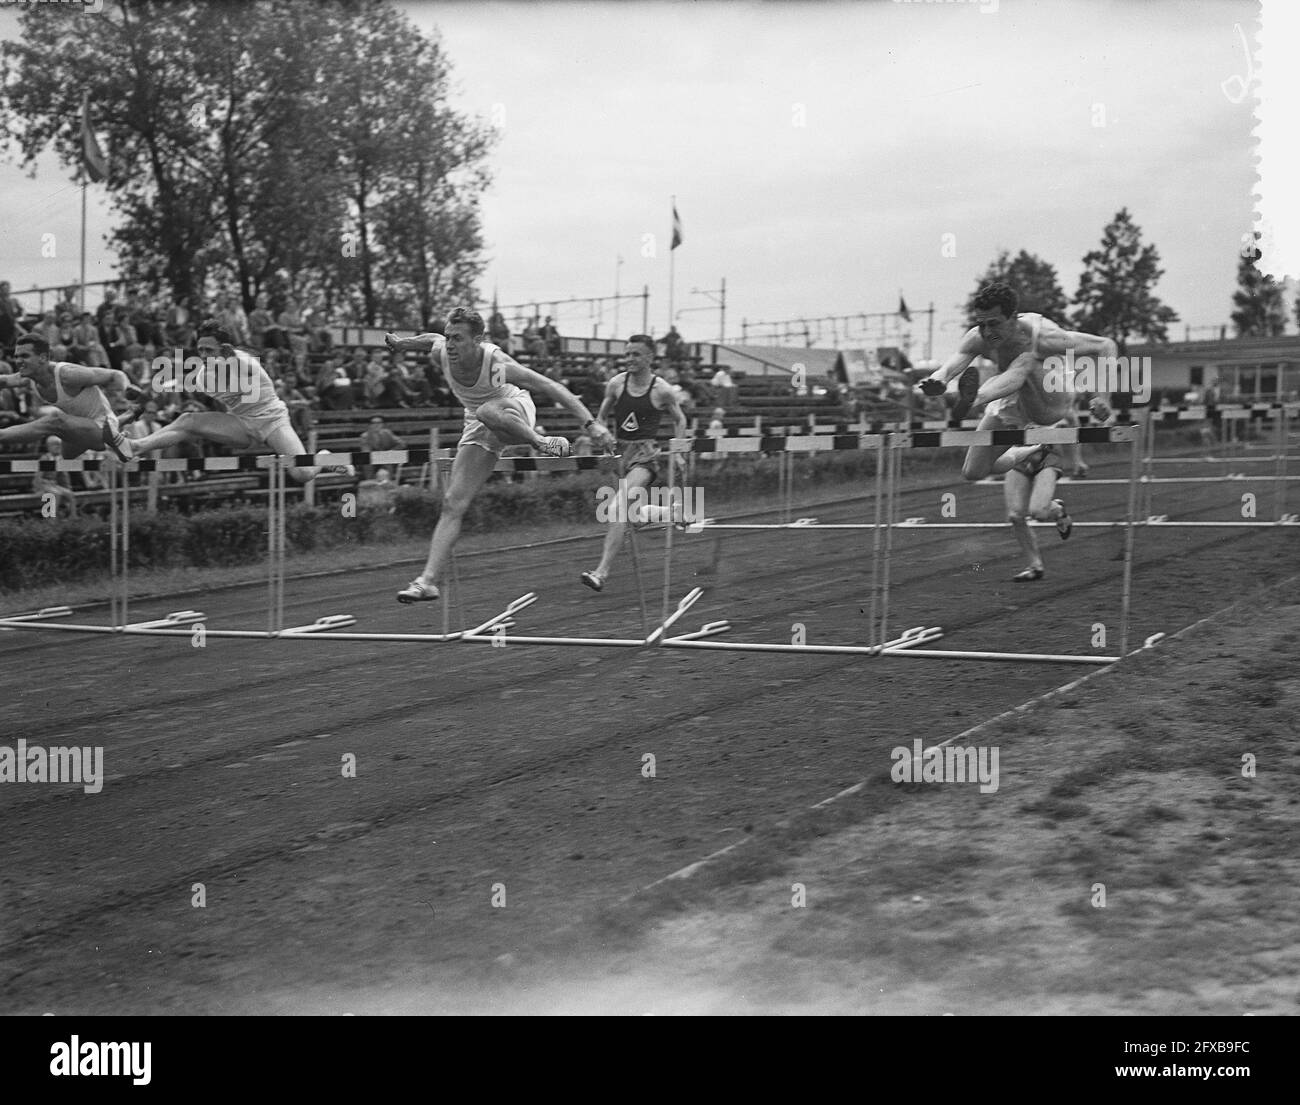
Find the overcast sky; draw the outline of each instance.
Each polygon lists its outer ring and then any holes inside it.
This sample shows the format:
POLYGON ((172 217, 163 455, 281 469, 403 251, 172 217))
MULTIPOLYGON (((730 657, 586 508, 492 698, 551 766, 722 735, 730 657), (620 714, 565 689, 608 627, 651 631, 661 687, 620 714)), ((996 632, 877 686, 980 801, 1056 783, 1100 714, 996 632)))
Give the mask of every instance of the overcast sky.
MULTIPOLYGON (((1171 335, 1228 321, 1238 245, 1252 226, 1252 107, 1231 102, 1221 84, 1246 70, 1236 24, 1254 34, 1254 0, 1004 0, 969 3, 822 3, 666 2, 399 4, 420 28, 440 34, 454 66, 455 104, 498 127, 493 184, 482 199, 488 266, 483 295, 499 287, 501 303, 613 294, 617 271, 623 292, 651 288, 650 327, 660 333, 668 326, 670 195, 676 195, 686 240, 676 252, 675 308, 702 308, 676 318, 688 340, 717 337, 718 312, 702 294, 727 279, 727 334, 739 334, 740 322, 895 310, 901 290, 913 312, 936 304, 936 355, 956 341, 960 305, 998 249, 1028 250, 1055 264, 1068 297, 1076 290, 1083 254, 1098 244, 1104 225, 1125 205, 1160 254, 1166 273, 1156 292, 1182 316, 1171 335)), ((76 279, 79 192, 48 158, 33 182, 11 165, 0 167, 3 274, 17 289, 76 279), (57 233, 58 257, 40 258, 37 230, 57 233)), ((596 318, 585 305, 560 311, 563 332, 611 334, 613 309, 596 318)), ((113 275, 112 261, 93 232, 88 280, 113 275)), ((640 325, 639 304, 622 307, 620 332, 640 325)), ((924 353, 925 319, 915 319, 913 356, 924 353)), ((101 232, 108 215, 96 201, 91 225, 101 232)), ((15 16, 0 12, 0 33, 12 34, 15 16)))

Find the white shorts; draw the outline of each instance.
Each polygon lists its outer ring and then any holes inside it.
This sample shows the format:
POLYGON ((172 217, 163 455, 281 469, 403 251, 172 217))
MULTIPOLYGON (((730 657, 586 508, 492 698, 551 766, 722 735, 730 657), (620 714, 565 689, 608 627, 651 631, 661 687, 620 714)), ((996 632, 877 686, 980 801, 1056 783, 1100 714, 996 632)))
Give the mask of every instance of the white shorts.
MULTIPOLYGON (((505 448, 517 443, 502 441, 489 427, 467 412, 465 416, 464 428, 457 448, 476 444, 499 458, 505 448)), ((526 393, 519 396, 493 401, 510 404, 520 411, 530 427, 535 426, 537 421, 535 405, 530 394, 526 393)))
POLYGON ((239 414, 234 415, 258 445, 267 445, 271 434, 280 429, 284 429, 296 435, 289 417, 287 411, 256 415, 239 414))
POLYGON ((995 400, 988 404, 985 410, 985 415, 995 417, 999 423, 996 429, 1025 429, 1034 424, 1024 415, 1018 402, 1018 395, 1012 395, 995 400))

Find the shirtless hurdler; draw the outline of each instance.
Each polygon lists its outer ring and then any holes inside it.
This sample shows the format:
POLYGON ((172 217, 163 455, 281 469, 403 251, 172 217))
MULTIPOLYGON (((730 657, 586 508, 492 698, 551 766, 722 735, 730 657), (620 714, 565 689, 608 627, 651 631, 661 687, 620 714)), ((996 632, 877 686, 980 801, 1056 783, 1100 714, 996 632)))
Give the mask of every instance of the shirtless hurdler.
POLYGON ((0 430, 0 443, 42 441, 50 434, 63 441, 63 459, 74 459, 86 452, 98 450, 106 443, 120 445, 124 439, 113 410, 112 397, 122 398, 128 387, 128 378, 121 371, 49 360, 49 345, 43 338, 31 333, 17 339, 14 358, 20 368, 18 373, 0 375, 0 386, 19 388, 25 384, 31 388, 42 403, 55 409, 32 420, 0 430))
POLYGON ((596 448, 609 449, 615 440, 606 427, 596 421, 581 400, 562 385, 523 366, 493 344, 484 342, 484 321, 476 311, 457 307, 446 319, 445 334, 425 333, 407 339, 388 333, 384 342, 395 352, 432 352, 440 358, 442 372, 452 391, 465 407, 464 426, 424 571, 396 596, 400 603, 436 600, 441 596, 436 583, 459 536, 463 517, 475 495, 491 474, 505 446, 528 445, 548 456, 568 457, 571 443, 563 437, 544 437, 536 432, 536 409, 527 389, 540 393, 566 408, 583 422, 596 448))
MULTIPOLYGON (((1052 388, 1043 363, 1047 357, 1063 357, 1069 349, 1077 356, 1115 357, 1119 350, 1112 339, 1065 329, 1039 314, 1018 312, 1018 295, 1008 284, 994 283, 981 288, 973 302, 975 325, 965 336, 957 352, 917 386, 927 395, 941 394, 954 376, 961 374, 959 402, 953 413, 959 419, 970 411, 985 410, 977 428, 981 430, 1044 427, 1075 420, 1073 391, 1052 388), (974 358, 984 356, 996 362, 998 372, 980 386, 974 358)), ((999 452, 998 446, 973 446, 968 449, 962 469, 963 479, 973 482, 1017 468, 1031 479, 1047 466, 1062 472, 1061 455, 1050 445, 1024 445, 999 452)), ((1069 535, 1070 519, 1061 500, 1053 499, 1032 515, 1037 520, 1055 522, 1063 538, 1069 535)))

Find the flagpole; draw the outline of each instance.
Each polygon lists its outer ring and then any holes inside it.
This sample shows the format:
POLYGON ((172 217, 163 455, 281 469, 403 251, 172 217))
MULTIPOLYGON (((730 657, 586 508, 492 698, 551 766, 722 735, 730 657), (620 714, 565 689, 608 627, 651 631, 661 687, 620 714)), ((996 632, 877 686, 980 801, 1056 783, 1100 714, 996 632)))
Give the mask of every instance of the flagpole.
POLYGON ((86 276, 86 206, 87 182, 84 166, 81 170, 81 224, 80 247, 80 312, 84 314, 86 307, 85 300, 86 276))
MULTIPOLYGON (((674 289, 675 273, 675 250, 672 246, 675 230, 675 221, 670 227, 670 277, 668 310, 669 320, 669 329, 673 324, 674 289)), ((675 220, 675 194, 670 197, 675 220)))
POLYGON ((614 311, 613 336, 616 340, 620 335, 619 324, 620 296, 620 272, 623 261, 620 255, 616 255, 615 286, 614 290, 615 304, 614 311))

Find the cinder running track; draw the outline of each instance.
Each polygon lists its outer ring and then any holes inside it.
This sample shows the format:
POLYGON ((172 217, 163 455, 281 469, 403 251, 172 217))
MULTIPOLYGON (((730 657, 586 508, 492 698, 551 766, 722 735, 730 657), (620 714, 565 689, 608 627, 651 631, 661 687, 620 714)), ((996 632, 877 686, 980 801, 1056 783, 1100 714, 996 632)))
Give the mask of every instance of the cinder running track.
MULTIPOLYGON (((275 1012, 302 991, 347 993, 474 970, 864 777, 887 770, 893 745, 939 740, 1090 670, 1084 667, 653 650, 351 642, 158 639, 0 632, 5 688, 1 742, 104 746, 106 783, 96 796, 74 785, 0 785, 0 1011, 25 1013, 275 1012), (655 756, 655 778, 642 777, 644 755, 655 756), (493 908, 494 884, 504 886, 505 908, 493 908), (355 779, 342 774, 346 756, 355 756, 355 779)), ((1009 582, 1022 565, 1010 529, 896 533, 890 626, 943 625, 942 648, 1089 654, 1098 621, 1118 649, 1122 532, 1081 528, 1067 544, 1040 529, 1049 574, 1036 585, 1009 582)), ((871 534, 805 531, 725 536, 714 575, 712 536, 676 537, 673 601, 697 584, 706 590, 679 630, 727 617, 731 640, 790 642, 793 623, 803 623, 808 643, 866 643, 871 534)), ((1143 530, 1137 534, 1131 643, 1180 628, 1267 582, 1295 573, 1300 533, 1289 530, 1143 530)), ((579 585, 578 572, 598 559, 599 535, 547 547, 460 559, 469 624, 485 620, 525 590, 540 595, 511 633, 586 636, 641 636, 641 619, 626 555, 609 590, 598 596, 579 585)), ((287 625, 338 612, 357 616, 357 631, 439 631, 437 607, 399 607, 392 595, 410 576, 389 568, 286 583, 287 625)), ((265 628, 265 585, 132 605, 133 621, 193 605, 207 613, 209 628, 265 628)), ((1246 483, 1160 487, 1158 509, 1174 519, 1237 519, 1246 483)), ((1127 489, 1063 483, 1065 498, 1078 519, 1122 518, 1127 489)), ((964 521, 1000 520, 1000 488, 959 489, 964 521)), ((661 533, 641 543, 652 617, 662 600, 661 533)), ((799 512, 830 521, 872 521, 867 500, 799 512)), ((939 490, 905 493, 899 515, 939 516, 939 490)), ((1120 462, 1093 467, 1094 477, 1126 473, 1120 462)), ((106 609, 80 615, 106 623, 106 609)))

